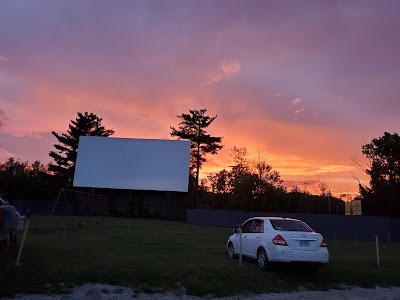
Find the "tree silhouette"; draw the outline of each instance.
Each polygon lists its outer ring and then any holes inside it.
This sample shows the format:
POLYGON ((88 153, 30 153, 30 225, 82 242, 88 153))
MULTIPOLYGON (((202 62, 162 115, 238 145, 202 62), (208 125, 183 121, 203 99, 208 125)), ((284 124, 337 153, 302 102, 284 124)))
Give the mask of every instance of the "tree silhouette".
POLYGON ((272 164, 268 163, 266 154, 261 150, 259 148, 256 158, 251 160, 251 167, 253 173, 257 176, 260 181, 263 181, 270 184, 274 186, 280 186, 283 182, 278 171, 272 169, 272 164))
POLYGON ((370 169, 365 170, 371 178, 370 183, 373 189, 388 188, 393 185, 400 182, 400 136, 396 133, 392 134, 385 132, 383 136, 377 139, 373 139, 371 143, 367 144, 362 147, 362 152, 370 161, 370 169))
POLYGON ((191 167, 190 165, 191 172, 195 172, 195 184, 196 194, 197 196, 199 185, 199 171, 205 161, 206 163, 205 154, 216 154, 223 146, 221 143, 223 137, 213 137, 205 131, 217 117, 218 116, 211 117, 206 115, 207 109, 201 109, 199 110, 189 110, 189 114, 182 114, 176 117, 181 118, 181 121, 178 128, 171 127, 171 136, 179 137, 177 138, 180 139, 191 140, 191 167))
POLYGON ((227 194, 230 190, 229 181, 230 175, 231 177, 230 172, 225 169, 222 170, 215 174, 210 174, 207 178, 208 182, 210 183, 211 191, 214 194, 227 194))
POLYGON ((235 147, 231 148, 230 155, 233 160, 234 160, 234 164, 231 168, 232 177, 236 180, 237 179, 244 174, 250 173, 250 168, 249 164, 248 159, 249 154, 246 147, 239 147, 233 146, 235 147))
POLYGON ((22 162, 11 157, 5 162, 0 164, 0 194, 11 201, 18 199, 19 200, 38 199, 45 200, 50 199, 55 196, 56 191, 60 188, 51 180, 52 178, 48 173, 48 168, 39 161, 36 161, 31 164, 26 161, 22 162))
POLYGON ((102 136, 107 137, 114 134, 114 130, 105 128, 101 123, 103 119, 94 114, 86 112, 82 113, 78 112, 78 116, 75 120, 71 120, 67 133, 58 134, 52 130, 52 134, 58 139, 59 144, 54 144, 54 147, 59 151, 52 151, 48 154, 54 159, 55 164, 49 164, 49 170, 60 176, 65 182, 68 185, 72 184, 75 169, 79 140, 79 136, 102 136))
POLYGON ((383 136, 378 138, 373 139, 371 143, 367 144, 362 147, 362 153, 369 159, 370 165, 365 171, 370 177, 370 187, 360 186, 360 196, 363 200, 363 209, 366 208, 369 214, 379 215, 400 216, 400 201, 398 200, 400 196, 400 136, 396 133, 392 134, 385 132, 383 136))

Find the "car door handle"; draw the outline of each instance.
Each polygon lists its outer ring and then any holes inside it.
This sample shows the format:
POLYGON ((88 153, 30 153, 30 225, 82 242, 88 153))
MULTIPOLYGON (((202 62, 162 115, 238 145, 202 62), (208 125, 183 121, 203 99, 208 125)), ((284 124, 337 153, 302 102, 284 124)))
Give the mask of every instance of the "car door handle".
POLYGON ((257 238, 258 239, 260 239, 259 235, 257 238))

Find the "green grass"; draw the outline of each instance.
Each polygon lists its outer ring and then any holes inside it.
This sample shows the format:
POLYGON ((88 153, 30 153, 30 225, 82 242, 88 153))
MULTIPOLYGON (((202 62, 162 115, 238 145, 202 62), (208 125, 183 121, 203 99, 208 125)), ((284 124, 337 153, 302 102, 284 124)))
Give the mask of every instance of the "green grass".
MULTIPOLYGON (((340 284, 356 285, 364 287, 383 286, 400 286, 400 244, 380 244, 381 268, 376 268, 375 243, 368 242, 328 241, 330 253, 330 264, 317 271, 311 271, 304 265, 281 264, 275 265, 268 271, 260 270, 255 262, 245 260, 241 266, 237 260, 229 260, 225 254, 225 243, 232 230, 225 228, 216 228, 191 225, 181 222, 115 218, 106 218, 104 223, 69 227, 64 235, 64 230, 29 231, 21 259, 23 265, 19 267, 7 267, 8 263, 15 262, 17 255, 17 248, 10 248, 7 253, 4 248, 0 248, 0 296, 18 293, 68 292, 73 286, 89 282, 99 282, 133 287, 146 292, 153 292, 155 287, 165 290, 177 288, 181 286, 186 288, 188 294, 197 295, 211 294, 217 296, 251 293, 291 291, 301 286, 310 289, 340 288, 340 284)), ((33 227, 40 218, 34 218, 32 222, 33 227)))

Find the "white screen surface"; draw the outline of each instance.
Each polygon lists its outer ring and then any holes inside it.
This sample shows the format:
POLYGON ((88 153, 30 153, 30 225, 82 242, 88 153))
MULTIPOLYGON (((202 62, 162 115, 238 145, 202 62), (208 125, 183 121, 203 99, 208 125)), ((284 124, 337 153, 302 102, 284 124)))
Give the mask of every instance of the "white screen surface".
POLYGON ((190 149, 190 141, 174 140, 136 139, 87 136, 81 136, 80 138, 73 185, 77 187, 109 188, 122 189, 153 190, 187 192, 188 188, 190 149))

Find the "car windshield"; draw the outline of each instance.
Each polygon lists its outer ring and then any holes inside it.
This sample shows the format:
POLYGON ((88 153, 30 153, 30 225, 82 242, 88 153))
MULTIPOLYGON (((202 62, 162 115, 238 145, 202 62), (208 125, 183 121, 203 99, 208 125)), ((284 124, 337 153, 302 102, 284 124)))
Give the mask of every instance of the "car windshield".
POLYGON ((296 231, 309 232, 313 232, 313 230, 307 225, 304 222, 296 220, 288 220, 282 219, 284 220, 278 219, 280 220, 270 220, 270 221, 272 225, 275 230, 288 231, 296 231))

